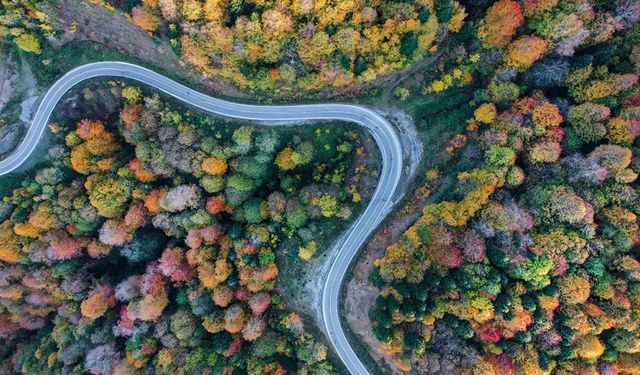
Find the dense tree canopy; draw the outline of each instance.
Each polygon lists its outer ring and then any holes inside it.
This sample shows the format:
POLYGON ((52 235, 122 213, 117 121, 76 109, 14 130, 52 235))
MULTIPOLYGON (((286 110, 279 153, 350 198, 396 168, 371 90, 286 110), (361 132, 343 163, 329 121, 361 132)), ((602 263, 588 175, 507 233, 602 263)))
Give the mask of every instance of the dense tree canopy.
MULTIPOLYGON (((636 374, 640 368, 639 328, 640 190, 638 183, 640 148, 640 89, 635 44, 640 27, 640 3, 633 1, 499 1, 491 2, 477 15, 476 34, 467 45, 479 63, 471 67, 476 91, 472 104, 477 109, 467 122, 466 133, 453 140, 448 151, 461 158, 457 184, 442 198, 425 206, 420 217, 376 261, 372 280, 381 290, 371 311, 373 330, 383 350, 401 370, 423 373, 439 373, 431 353, 440 353, 438 343, 444 329, 454 333, 469 353, 470 362, 459 366, 474 374, 636 374)), ((450 88, 453 73, 431 84, 429 92, 450 88)), ((449 352, 442 348, 441 365, 449 352)), ((452 66, 453 71, 469 68, 452 66)))
POLYGON ((51 4, 45 1, 25 0, 6 0, 1 2, 0 11, 0 39, 13 41, 21 50, 29 53, 40 54, 42 51, 41 39, 45 36, 53 34, 54 30, 49 15, 52 9, 51 4))
POLYGON ((264 91, 276 89, 290 90, 297 88, 315 90, 330 86, 343 86, 350 83, 368 81, 406 66, 427 55, 444 31, 459 32, 466 15, 465 8, 456 1, 384 1, 380 2, 332 0, 328 1, 298 0, 259 1, 247 0, 159 0, 155 1, 141 1, 131 12, 133 22, 144 30, 169 37, 175 50, 182 59, 206 75, 216 75, 229 78, 242 87, 264 91))
POLYGON ((0 373, 80 373, 103 374, 144 372, 166 374, 235 373, 326 373, 335 371, 326 358, 326 348, 304 329, 300 316, 286 309, 274 288, 279 272, 275 252, 289 252, 296 261, 307 261, 314 255, 326 229, 350 217, 356 191, 343 186, 367 171, 362 168, 348 176, 355 150, 342 145, 361 143, 360 132, 335 123, 343 130, 333 135, 326 126, 299 131, 288 128, 279 131, 217 122, 163 102, 157 94, 145 97, 139 89, 128 87, 121 91, 126 103, 114 121, 82 120, 72 127, 57 126, 57 138, 65 141, 50 151, 61 157, 23 181, 0 205, 0 373), (278 161, 285 152, 288 156, 287 167, 278 161))

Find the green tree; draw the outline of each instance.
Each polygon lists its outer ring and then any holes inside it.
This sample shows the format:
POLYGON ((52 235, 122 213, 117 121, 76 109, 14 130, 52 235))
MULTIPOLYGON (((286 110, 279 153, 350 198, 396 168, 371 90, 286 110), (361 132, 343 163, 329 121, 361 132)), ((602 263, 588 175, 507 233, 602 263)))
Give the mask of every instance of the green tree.
POLYGON ((616 351, 624 353, 640 353, 640 336, 637 332, 633 332, 623 329, 614 329, 609 335, 607 341, 616 351))
POLYGON ((291 156, 291 158, 295 165, 298 166, 307 164, 312 161, 315 154, 315 149, 314 145, 310 142, 302 142, 295 147, 294 151, 291 156))
POLYGON ((485 161, 486 165, 490 168, 500 168, 508 166, 513 164, 515 160, 515 153, 513 149, 506 147, 494 145, 487 150, 485 154, 485 161))
POLYGON ((507 106, 514 102, 520 95, 520 88, 515 83, 511 82, 499 82, 494 80, 489 84, 487 88, 490 101, 502 106, 507 106))
POLYGON ((252 345, 252 351, 257 357, 266 358, 273 356, 276 352, 278 340, 279 339, 277 333, 271 331, 266 332, 256 339, 252 345))
POLYGON ((113 218, 122 215, 125 211, 132 192, 130 182, 124 179, 108 174, 95 174, 88 177, 85 186, 87 189, 91 205, 95 207, 100 215, 107 218, 113 218))
POLYGON ((320 209, 321 213, 324 217, 332 217, 336 215, 338 208, 338 203, 336 198, 327 194, 320 197, 318 205, 320 209))
POLYGON ((253 198, 244 203, 243 208, 243 214, 244 218, 248 223, 253 224, 258 224, 264 220, 262 213, 262 201, 257 198, 253 198))
POLYGON ((401 43, 400 50, 401 54, 409 58, 411 58, 418 46, 418 38, 415 32, 408 32, 403 35, 401 39, 401 43))
POLYGON ((548 273, 553 269, 553 262, 546 256, 536 257, 528 259, 514 267, 512 271, 514 277, 525 281, 535 290, 541 289, 550 284, 551 281, 548 273))
POLYGON ((455 3, 451 0, 436 0, 434 5, 437 18, 439 22, 444 24, 449 22, 453 16, 455 11, 455 3))
POLYGON ((286 212, 285 216, 288 227, 295 230, 302 228, 307 222, 308 218, 308 213, 304 205, 297 208, 286 212))

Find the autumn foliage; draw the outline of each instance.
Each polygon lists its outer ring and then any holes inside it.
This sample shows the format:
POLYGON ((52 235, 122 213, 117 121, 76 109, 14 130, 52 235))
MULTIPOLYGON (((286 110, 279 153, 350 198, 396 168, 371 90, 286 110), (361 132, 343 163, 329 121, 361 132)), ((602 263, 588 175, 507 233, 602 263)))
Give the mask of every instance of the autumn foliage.
POLYGON ((159 0, 145 1, 130 10, 132 22, 142 29, 170 39, 172 46, 182 59, 203 74, 229 78, 238 85, 248 89, 272 92, 274 88, 294 93, 297 89, 318 90, 328 85, 338 87, 358 82, 366 82, 406 66, 430 53, 430 48, 436 46, 440 26, 449 32, 460 32, 468 12, 459 2, 450 0, 439 2, 406 2, 399 6, 383 3, 370 3, 348 1, 316 2, 311 1, 243 2, 220 0, 159 0))
MULTIPOLYGON (((317 132, 287 133, 286 139, 271 129, 225 123, 211 135, 211 129, 219 126, 209 119, 172 106, 155 96, 144 97, 139 89, 129 86, 121 90, 127 104, 109 121, 81 120, 71 129, 61 124, 54 136, 59 157, 37 170, 0 203, 0 340, 4 345, 0 355, 0 373, 8 366, 26 373, 62 373, 71 368, 94 374, 130 373, 143 370, 152 373, 177 373, 187 366, 189 373, 230 373, 235 366, 252 374, 283 373, 291 365, 308 373, 330 373, 334 371, 325 355, 307 355, 309 345, 321 354, 327 351, 284 307, 274 286, 280 273, 275 254, 287 243, 299 246, 314 242, 299 234, 308 225, 313 225, 312 238, 323 236, 330 220, 348 220, 364 167, 356 165, 348 180, 354 191, 342 191, 355 151, 346 142, 358 145, 363 141, 359 133, 347 127, 332 135, 327 127, 318 127, 317 132), (283 170, 276 161, 287 149, 295 170, 283 170)), ((286 33, 286 25, 275 25, 277 14, 269 14, 274 18, 265 20, 275 33, 286 33)), ((294 262, 310 261, 316 250, 309 257, 297 258, 294 262)))
POLYGON ((530 67, 533 63, 541 58, 545 51, 547 44, 544 39, 534 36, 524 36, 512 42, 507 46, 505 60, 507 65, 516 69, 522 69, 530 67))
MULTIPOLYGON (((639 129, 638 71, 628 55, 637 32, 640 9, 634 4, 601 6, 587 0, 579 6, 569 0, 497 1, 491 2, 476 27, 476 40, 466 46, 483 45, 474 59, 475 90, 465 132, 454 137, 447 150, 454 158, 444 170, 458 172, 443 179, 432 200, 424 204, 417 218, 402 233, 387 240, 385 254, 374 261, 375 269, 368 280, 380 291, 370 313, 380 352, 403 372, 438 373, 443 365, 465 374, 631 374, 639 364, 638 287, 640 228, 638 143, 639 129), (622 13, 632 15, 632 22, 623 21, 622 13), (460 351, 452 356, 452 346, 460 351)), ((425 92, 446 90, 455 70, 462 71, 470 57, 431 84, 425 92), (432 90, 439 81, 441 90, 432 90)))
POLYGON ((515 34, 517 29, 523 24, 524 18, 520 4, 512 0, 499 0, 490 7, 481 22, 478 29, 478 36, 483 45, 488 48, 495 47, 503 47, 507 46, 515 34))

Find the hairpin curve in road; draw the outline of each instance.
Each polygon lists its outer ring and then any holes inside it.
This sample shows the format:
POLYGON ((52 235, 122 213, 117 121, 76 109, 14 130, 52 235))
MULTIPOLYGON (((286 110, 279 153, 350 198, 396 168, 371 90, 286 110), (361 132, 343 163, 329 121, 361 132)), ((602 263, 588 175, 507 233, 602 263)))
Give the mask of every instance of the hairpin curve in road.
POLYGON ((353 374, 365 374, 369 373, 348 342, 341 325, 339 311, 339 298, 342 283, 350 264, 360 248, 369 236, 391 210, 402 173, 402 146, 397 133, 390 123, 380 115, 369 109, 358 105, 331 103, 325 104, 281 105, 272 106, 241 104, 214 98, 189 88, 146 68, 125 62, 107 61, 84 65, 71 70, 53 84, 43 97, 24 138, 15 151, 5 159, 0 161, 0 176, 10 173, 24 163, 34 151, 46 127, 53 110, 63 95, 80 82, 97 77, 118 77, 139 81, 193 106, 214 114, 239 119, 265 122, 266 126, 290 122, 317 120, 338 120, 356 123, 368 129, 380 149, 382 160, 382 169, 376 189, 365 210, 349 228, 343 237, 343 242, 334 248, 334 253, 330 254, 330 269, 322 291, 322 317, 325 329, 334 348, 348 370, 353 374))

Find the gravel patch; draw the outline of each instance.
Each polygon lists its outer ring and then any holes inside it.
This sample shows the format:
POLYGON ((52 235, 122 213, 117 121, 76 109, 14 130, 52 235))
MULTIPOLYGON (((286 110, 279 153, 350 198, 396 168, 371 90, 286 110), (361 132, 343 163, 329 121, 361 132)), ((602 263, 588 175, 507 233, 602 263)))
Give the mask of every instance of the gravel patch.
POLYGON ((22 129, 22 124, 17 123, 1 127, 0 128, 0 156, 7 154, 13 150, 17 145, 21 137, 22 129))
POLYGON ((14 96, 16 92, 19 80, 19 74, 17 69, 15 55, 4 50, 0 47, 0 113, 14 96))

